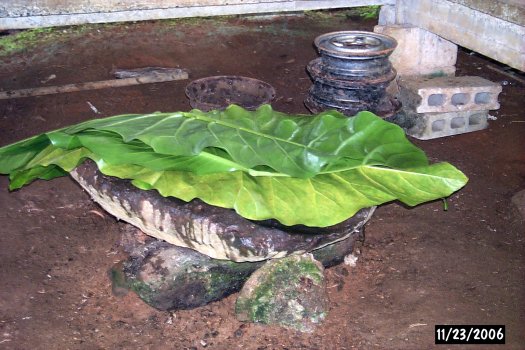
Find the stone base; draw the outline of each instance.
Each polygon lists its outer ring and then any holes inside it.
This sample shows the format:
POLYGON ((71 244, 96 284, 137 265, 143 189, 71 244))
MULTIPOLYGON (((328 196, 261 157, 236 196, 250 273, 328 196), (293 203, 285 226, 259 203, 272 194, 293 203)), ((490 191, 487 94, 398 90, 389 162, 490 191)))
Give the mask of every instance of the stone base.
MULTIPOLYGON (((221 299, 240 290, 251 274, 262 266, 265 262, 244 262, 240 263, 231 261, 214 259, 190 249, 180 247, 158 240, 150 240, 149 243, 134 242, 134 246, 128 259, 117 264, 112 268, 111 273, 114 295, 124 295, 129 290, 133 291, 144 301, 151 306, 160 310, 167 310, 190 309, 221 299)), ((362 228, 346 239, 316 250, 312 252, 315 259, 321 262, 324 267, 330 267, 344 261, 345 256, 352 253, 357 240, 362 236, 362 228)))

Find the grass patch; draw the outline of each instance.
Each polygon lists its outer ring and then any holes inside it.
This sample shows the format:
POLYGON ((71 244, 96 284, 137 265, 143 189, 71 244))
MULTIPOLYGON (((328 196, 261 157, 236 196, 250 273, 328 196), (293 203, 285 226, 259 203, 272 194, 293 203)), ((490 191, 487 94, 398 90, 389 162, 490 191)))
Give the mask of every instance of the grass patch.
POLYGON ((345 9, 332 9, 309 11, 304 11, 305 16, 318 20, 328 20, 336 18, 343 19, 351 18, 353 19, 357 18, 364 19, 377 19, 379 15, 380 7, 382 7, 377 5, 375 6, 368 6, 356 7, 345 9))
POLYGON ((3 57, 20 52, 26 51, 40 45, 44 45, 63 41, 82 34, 95 30, 106 29, 117 25, 121 25, 123 23, 111 23, 107 24, 87 24, 75 26, 40 28, 23 30, 4 36, 0 36, 0 57, 3 57))
POLYGON ((8 35, 6 36, 0 37, 0 56, 4 56, 27 49, 28 48, 36 46, 37 43, 46 38, 56 35, 56 28, 40 28, 38 29, 34 29, 26 30, 13 34, 8 35))
POLYGON ((379 13, 381 6, 375 5, 373 6, 365 6, 352 8, 347 10, 346 16, 349 18, 352 17, 359 17, 363 19, 376 19, 379 17, 379 13))

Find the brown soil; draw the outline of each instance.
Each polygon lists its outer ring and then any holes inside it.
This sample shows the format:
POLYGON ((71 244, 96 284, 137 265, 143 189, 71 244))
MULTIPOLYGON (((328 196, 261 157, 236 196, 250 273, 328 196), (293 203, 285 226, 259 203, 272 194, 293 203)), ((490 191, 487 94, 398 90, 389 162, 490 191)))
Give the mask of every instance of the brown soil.
MULTIPOLYGON (((485 131, 417 143, 434 160, 451 161, 471 178, 467 186, 448 200, 448 212, 439 201, 409 209, 396 203, 380 206, 366 229, 366 238, 356 267, 340 266, 327 270, 330 310, 326 321, 312 335, 236 321, 233 308, 236 295, 197 309, 171 313, 154 310, 131 293, 121 299, 112 295, 107 270, 124 256, 118 243, 123 225, 104 212, 68 177, 36 182, 20 190, 8 193, 8 177, 0 176, 0 349, 417 349, 434 348, 434 324, 499 324, 507 326, 507 344, 498 348, 519 349, 525 344, 525 261, 524 222, 510 200, 515 193, 525 188, 525 143, 524 86, 503 75, 486 68, 487 64, 504 68, 477 55, 460 52, 457 75, 480 75, 497 82, 508 81, 500 95, 501 109, 490 113, 497 117, 485 131)), ((308 113, 302 102, 311 83, 304 68, 317 54, 312 44, 316 35, 335 30, 371 30, 375 22, 320 15, 301 17, 283 17, 264 20, 239 18, 137 23, 90 27, 79 35, 68 29, 59 39, 1 59, 0 86, 3 90, 109 79, 111 69, 151 66, 183 67, 191 70, 191 79, 220 74, 244 75, 261 79, 276 87, 275 109, 287 112, 308 113), (53 73, 56 79, 41 83, 53 73)), ((190 108, 184 93, 185 81, 131 87, 0 101, 0 145, 91 118, 127 113, 186 110, 190 108), (88 102, 101 113, 95 114, 88 102)))

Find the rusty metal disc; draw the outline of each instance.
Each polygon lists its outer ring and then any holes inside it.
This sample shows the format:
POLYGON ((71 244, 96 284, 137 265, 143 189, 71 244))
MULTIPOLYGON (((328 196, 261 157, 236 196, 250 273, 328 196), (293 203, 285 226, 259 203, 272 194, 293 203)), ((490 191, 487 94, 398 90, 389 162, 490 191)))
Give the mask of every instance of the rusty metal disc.
POLYGON ((357 58, 371 58, 390 55, 397 45, 396 40, 389 36, 372 32, 360 31, 341 31, 337 32, 332 32, 321 35, 316 38, 314 42, 319 51, 322 56, 324 55, 344 58, 348 57, 357 58))
POLYGON ((235 104, 251 110, 255 109, 261 105, 266 103, 270 103, 275 97, 276 91, 270 84, 257 79, 240 76, 213 76, 196 80, 187 85, 185 91, 187 96, 190 100, 190 105, 194 108, 204 111, 208 111, 216 109, 224 109, 231 104, 235 104))
POLYGON ((387 84, 394 80, 397 73, 393 67, 389 64, 376 68, 375 67, 368 69, 364 67, 349 69, 346 70, 331 66, 327 66, 320 58, 318 58, 311 61, 307 66, 307 71, 312 77, 314 81, 328 82, 333 86, 344 88, 348 88, 352 87, 361 86, 365 87, 371 85, 387 84))

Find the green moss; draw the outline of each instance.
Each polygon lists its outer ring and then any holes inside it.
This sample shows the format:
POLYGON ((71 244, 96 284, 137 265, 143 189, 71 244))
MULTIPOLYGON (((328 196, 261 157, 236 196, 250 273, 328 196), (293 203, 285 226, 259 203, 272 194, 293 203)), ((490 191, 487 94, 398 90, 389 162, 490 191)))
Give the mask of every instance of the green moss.
POLYGON ((272 301, 274 298, 273 292, 275 279, 274 273, 269 272, 269 280, 264 283, 259 283, 254 290, 254 295, 250 298, 239 300, 238 298, 236 305, 236 312, 244 314, 245 313, 248 319, 255 322, 265 323, 266 324, 270 322, 270 313, 273 305, 272 301))
POLYGON ((169 26, 178 26, 183 25, 194 26, 198 26, 204 24, 221 24, 228 23, 235 18, 239 16, 231 15, 225 15, 223 16, 199 17, 190 17, 182 18, 164 19, 159 21, 162 25, 169 26))
POLYGON ((129 288, 125 275, 122 268, 122 263, 117 264, 117 265, 110 269, 110 276, 112 283, 112 288, 114 292, 118 293, 122 293, 122 291, 130 289, 129 288))
POLYGON ((319 268, 314 261, 310 260, 302 259, 298 261, 294 259, 288 259, 279 264, 276 268, 276 272, 282 275, 282 279, 287 283, 293 283, 298 276, 304 276, 311 277, 315 283, 319 283, 323 280, 323 275, 319 268))
POLYGON ((121 25, 123 23, 109 23, 107 24, 89 24, 74 26, 63 27, 41 28, 24 30, 16 33, 1 37, 0 38, 0 57, 3 57, 30 49, 35 47, 38 45, 44 45, 53 44, 57 42, 62 41, 79 36, 91 31, 98 31, 121 25))
POLYGON ((215 299, 225 294, 225 289, 237 289, 255 269, 253 263, 243 263, 227 262, 229 263, 224 263, 226 266, 211 268, 209 271, 201 273, 199 277, 206 280, 208 285, 207 292, 207 297, 211 299, 215 299))
POLYGON ((430 74, 425 77, 431 78, 442 77, 447 76, 447 74, 443 71, 441 70, 439 71, 437 71, 430 74))
POLYGON ((0 38, 0 56, 8 55, 9 54, 26 49, 30 47, 35 46, 38 41, 49 36, 54 34, 55 29, 51 28, 43 28, 41 29, 36 29, 26 30, 18 33, 5 36, 0 38))
POLYGON ((306 16, 316 20, 331 20, 339 18, 347 18, 358 17, 364 19, 377 19, 379 15, 380 6, 364 6, 360 7, 356 7, 345 9, 335 9, 308 11, 303 12, 306 16))
POLYGON ((150 285, 142 281, 135 279, 131 279, 127 281, 130 289, 136 293, 143 301, 150 305, 153 305, 153 303, 155 291, 150 285))
POLYGON ((380 7, 381 6, 376 5, 374 6, 365 6, 352 8, 347 10, 346 16, 349 18, 350 17, 359 17, 365 19, 377 19, 379 15, 380 7))
POLYGON ((266 283, 261 284, 255 291, 255 297, 251 300, 252 302, 248 309, 251 313, 250 318, 257 322, 269 323, 271 311, 273 307, 273 303, 272 302, 274 298, 273 289, 274 289, 273 282, 273 278, 266 283))
MULTIPOLYGON (((311 278, 317 285, 323 280, 323 274, 313 260, 299 259, 292 257, 274 262, 271 270, 266 275, 266 280, 261 282, 255 287, 254 294, 252 298, 239 301, 236 306, 237 313, 247 313, 248 319, 257 322, 266 323, 270 323, 273 317, 272 312, 278 312, 275 307, 275 300, 277 296, 273 294, 276 290, 284 294, 279 296, 288 300, 294 300, 298 295, 298 288, 295 287, 300 283, 300 277, 311 278)), ((294 326, 292 323, 288 325, 294 326)))

